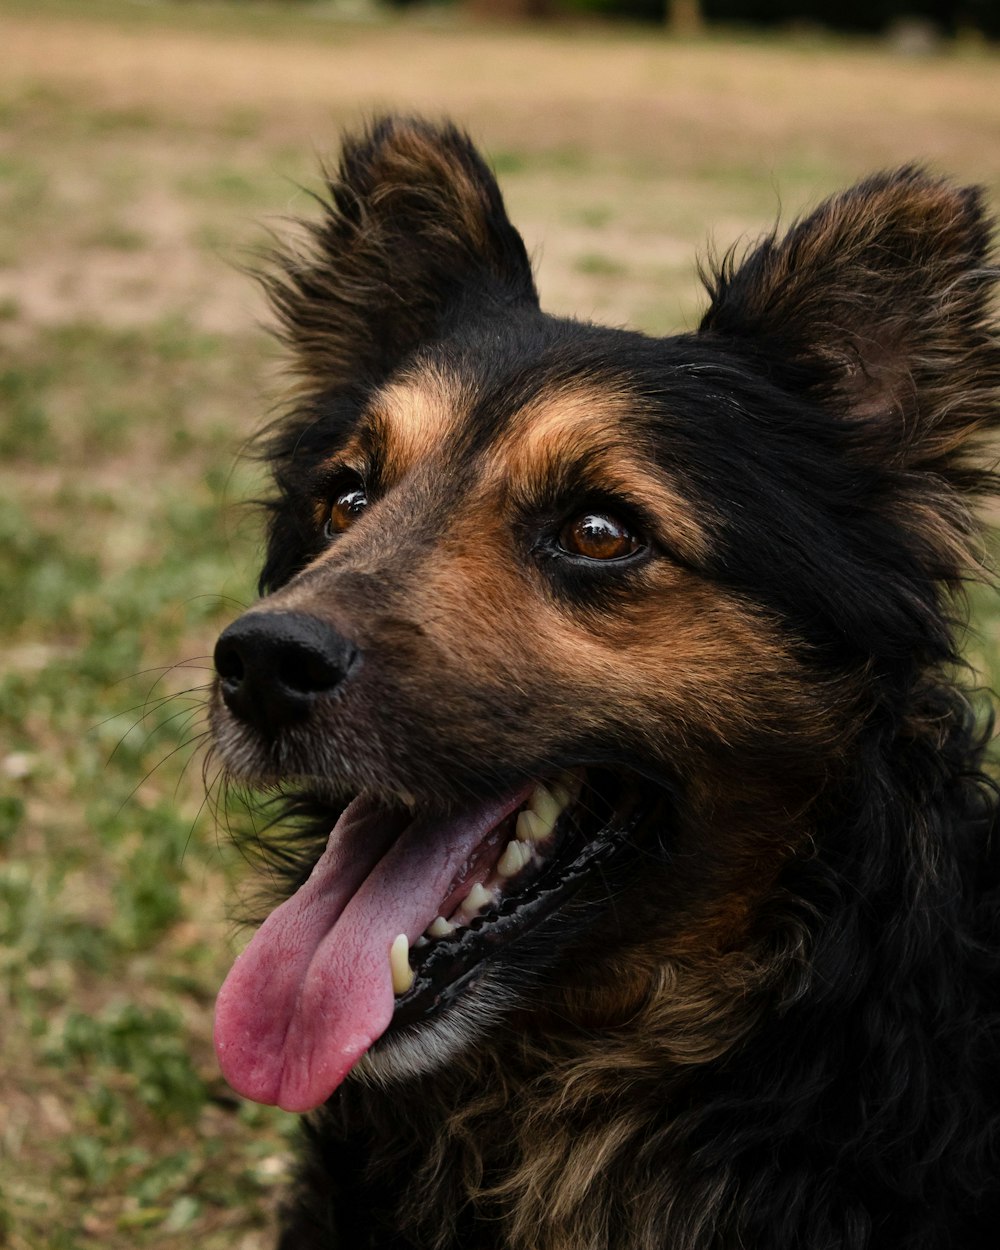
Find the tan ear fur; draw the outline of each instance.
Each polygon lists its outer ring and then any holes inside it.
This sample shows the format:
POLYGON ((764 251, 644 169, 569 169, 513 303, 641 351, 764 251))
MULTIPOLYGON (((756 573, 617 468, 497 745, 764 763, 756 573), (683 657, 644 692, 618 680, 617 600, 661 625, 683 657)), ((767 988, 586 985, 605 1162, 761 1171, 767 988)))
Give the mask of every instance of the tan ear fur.
POLYGON ((329 173, 321 220, 304 226, 304 246, 279 252, 263 280, 293 355, 293 367, 312 391, 379 383, 419 345, 433 340, 451 316, 519 303, 538 305, 524 243, 509 222, 496 181, 467 136, 451 125, 436 126, 414 118, 382 117, 361 134, 346 137, 337 171, 329 173))
POLYGON ((988 261, 991 227, 979 189, 957 187, 913 167, 871 178, 827 202, 781 237, 769 236, 738 265, 731 255, 706 278, 712 301, 701 331, 736 338, 771 366, 787 385, 807 388, 851 423, 860 452, 907 470, 922 468, 943 474, 957 485, 977 486, 963 449, 975 434, 994 429, 1000 418, 1000 342, 989 315, 998 272, 988 261))

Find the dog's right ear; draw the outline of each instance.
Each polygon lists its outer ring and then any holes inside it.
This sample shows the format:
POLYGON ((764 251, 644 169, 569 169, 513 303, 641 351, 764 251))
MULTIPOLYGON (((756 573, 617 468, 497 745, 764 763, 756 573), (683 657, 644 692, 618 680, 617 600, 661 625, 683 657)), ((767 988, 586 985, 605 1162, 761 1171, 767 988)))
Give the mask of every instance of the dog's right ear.
POLYGON ((322 220, 306 227, 309 245, 304 251, 279 254, 277 271, 263 278, 301 376, 324 389, 379 383, 417 347, 436 338, 451 320, 463 315, 516 304, 538 305, 530 264, 521 238, 508 219, 496 181, 467 136, 451 125, 434 126, 417 118, 383 117, 360 136, 346 137, 338 170, 330 175, 322 220))

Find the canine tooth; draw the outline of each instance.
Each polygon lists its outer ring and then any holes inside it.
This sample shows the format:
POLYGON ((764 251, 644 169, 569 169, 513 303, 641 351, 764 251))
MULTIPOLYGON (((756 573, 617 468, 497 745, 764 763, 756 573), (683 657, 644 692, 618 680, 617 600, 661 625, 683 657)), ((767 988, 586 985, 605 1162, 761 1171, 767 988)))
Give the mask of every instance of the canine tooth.
POLYGON ((550 828, 554 827, 562 809, 548 789, 540 784, 535 787, 529 800, 528 808, 539 816, 550 828))
POLYGON ((525 865, 530 855, 528 848, 516 840, 512 840, 508 844, 500 858, 497 865, 497 871, 501 877, 507 879, 517 875, 525 865))
POLYGON ((414 982, 415 976, 408 959, 409 945, 405 933, 400 933, 393 942, 389 954, 393 991, 396 996, 402 995, 408 991, 414 982))
POLYGON ((462 904, 461 910, 473 916, 494 902, 493 895, 480 883, 476 883, 469 892, 462 904))
POLYGON ((426 931, 432 938, 441 938, 446 937, 455 931, 455 926, 442 916, 438 916, 431 924, 426 931))
POLYGON ((519 813, 516 825, 516 835, 518 840, 523 843, 543 842, 552 831, 552 824, 547 822, 533 810, 525 809, 519 813))

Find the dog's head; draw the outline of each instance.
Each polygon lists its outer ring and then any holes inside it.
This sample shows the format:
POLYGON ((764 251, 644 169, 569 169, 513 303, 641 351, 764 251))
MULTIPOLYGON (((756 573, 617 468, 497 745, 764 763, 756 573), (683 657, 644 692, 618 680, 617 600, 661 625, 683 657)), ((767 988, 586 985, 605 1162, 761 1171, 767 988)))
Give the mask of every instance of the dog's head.
POLYGON ((550 317, 540 312, 528 259, 490 174, 464 135, 414 121, 386 120, 346 147, 324 218, 270 284, 299 372, 296 406, 270 443, 277 481, 261 600, 220 636, 212 720, 221 755, 233 777, 297 792, 318 817, 326 846, 307 851, 294 894, 265 921, 220 996, 216 1039, 225 1072, 239 1091, 296 1110, 320 1104, 355 1064, 384 1078, 436 1066, 514 1011, 527 1030, 533 1002, 584 1028, 615 1027, 674 978, 677 1057, 688 1062, 725 1046, 751 1019, 747 986, 777 923, 769 910, 782 866, 815 832, 815 814, 862 725, 951 652, 940 604, 941 586, 957 579, 971 525, 958 489, 981 485, 967 458, 967 438, 996 417, 983 375, 995 386, 998 358, 984 328, 986 231, 977 197, 910 170, 868 181, 710 279, 711 306, 698 333, 663 339, 550 317))

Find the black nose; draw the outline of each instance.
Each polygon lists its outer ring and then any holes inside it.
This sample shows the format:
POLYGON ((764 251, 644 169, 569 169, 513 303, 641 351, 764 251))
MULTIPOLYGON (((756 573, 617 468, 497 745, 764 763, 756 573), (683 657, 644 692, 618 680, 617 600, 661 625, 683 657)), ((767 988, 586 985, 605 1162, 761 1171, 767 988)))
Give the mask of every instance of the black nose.
POLYGON ((358 660, 358 650, 323 621, 304 613, 249 612, 229 626, 217 640, 214 657, 224 701, 234 715, 262 730, 276 731, 304 717, 317 699, 334 691, 358 660))

